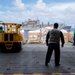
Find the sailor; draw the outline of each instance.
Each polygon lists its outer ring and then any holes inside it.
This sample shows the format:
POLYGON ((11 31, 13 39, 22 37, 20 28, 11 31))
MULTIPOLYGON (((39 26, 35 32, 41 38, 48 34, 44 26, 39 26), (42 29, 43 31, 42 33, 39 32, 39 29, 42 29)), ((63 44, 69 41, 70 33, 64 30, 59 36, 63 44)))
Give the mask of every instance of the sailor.
POLYGON ((50 61, 53 50, 54 50, 55 58, 55 66, 59 66, 60 64, 60 38, 61 40, 61 46, 63 47, 65 42, 64 39, 63 33, 59 30, 57 29, 58 27, 58 23, 54 23, 54 27, 50 32, 49 30, 46 36, 46 44, 48 47, 48 48, 45 61, 45 66, 48 66, 48 64, 50 61))

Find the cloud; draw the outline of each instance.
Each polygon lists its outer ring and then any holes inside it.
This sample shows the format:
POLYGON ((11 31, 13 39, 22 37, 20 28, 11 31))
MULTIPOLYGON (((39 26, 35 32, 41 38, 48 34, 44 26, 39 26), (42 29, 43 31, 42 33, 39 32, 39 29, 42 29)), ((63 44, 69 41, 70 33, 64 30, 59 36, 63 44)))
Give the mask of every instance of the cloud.
POLYGON ((0 21, 6 22, 10 23, 8 22, 13 23, 22 23, 23 20, 24 22, 24 17, 19 15, 21 15, 21 13, 14 12, 8 11, 4 12, 0 12, 0 18, 1 16, 0 21))
POLYGON ((36 4, 35 6, 34 4, 34 8, 36 11, 43 12, 48 12, 48 8, 46 4, 46 3, 43 2, 43 0, 38 0, 36 4))
POLYGON ((75 5, 75 2, 71 3, 72 2, 68 3, 58 3, 54 4, 56 3, 52 4, 47 4, 44 2, 42 1, 44 0, 36 0, 38 1, 34 4, 28 5, 22 2, 22 0, 14 0, 13 4, 14 4, 13 8, 12 6, 10 11, 10 9, 8 9, 4 12, 0 12, 0 16, 2 20, 9 22, 22 22, 29 19, 34 19, 34 20, 38 18, 41 22, 48 23, 46 22, 55 23, 53 22, 66 23, 68 25, 74 25, 75 23, 75 7, 74 9, 75 5), (17 10, 17 9, 21 11, 20 12, 18 11, 17 10), (15 6, 15 10, 14 8, 15 6))
POLYGON ((21 10, 25 10, 25 4, 21 1, 23 0, 14 0, 13 4, 15 5, 17 9, 21 10))
POLYGON ((51 6, 50 7, 50 8, 54 14, 54 19, 58 19, 59 21, 59 18, 62 22, 66 22, 71 24, 73 22, 74 24, 75 14, 74 16, 75 12, 75 8, 73 7, 75 7, 75 3, 63 3, 59 4, 55 4, 51 6))
POLYGON ((43 2, 43 0, 38 0, 35 6, 33 7, 36 9, 32 10, 38 14, 38 18, 39 16, 41 20, 45 22, 49 21, 52 22, 57 22, 55 21, 59 22, 63 22, 64 24, 64 22, 71 25, 71 24, 75 23, 74 19, 75 21, 75 14, 74 16, 75 12, 75 7, 74 9, 75 5, 75 2, 71 3, 72 2, 68 3, 61 3, 51 4, 49 5, 43 2))

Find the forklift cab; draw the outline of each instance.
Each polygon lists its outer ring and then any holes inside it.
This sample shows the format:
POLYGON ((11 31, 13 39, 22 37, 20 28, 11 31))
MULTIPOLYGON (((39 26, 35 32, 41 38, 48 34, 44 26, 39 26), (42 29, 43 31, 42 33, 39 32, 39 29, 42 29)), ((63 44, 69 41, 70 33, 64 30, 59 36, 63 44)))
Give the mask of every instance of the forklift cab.
MULTIPOLYGON (((1 30, 0 37, 0 44, 1 52, 20 52, 22 47, 22 39, 23 41, 22 36, 20 33, 20 30, 21 24, 11 23, 4 23, 2 24, 1 22, 1 26, 3 27, 3 30, 1 30)), ((1 27, 1 29, 2 29, 2 28, 1 27)))

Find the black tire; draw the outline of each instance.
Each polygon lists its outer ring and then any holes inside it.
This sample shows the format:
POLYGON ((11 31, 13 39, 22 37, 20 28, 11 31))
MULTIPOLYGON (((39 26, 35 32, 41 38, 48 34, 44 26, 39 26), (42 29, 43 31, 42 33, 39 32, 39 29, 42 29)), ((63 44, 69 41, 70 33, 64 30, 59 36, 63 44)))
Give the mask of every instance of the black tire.
POLYGON ((21 43, 17 43, 16 46, 15 52, 20 52, 22 48, 21 47, 21 43))

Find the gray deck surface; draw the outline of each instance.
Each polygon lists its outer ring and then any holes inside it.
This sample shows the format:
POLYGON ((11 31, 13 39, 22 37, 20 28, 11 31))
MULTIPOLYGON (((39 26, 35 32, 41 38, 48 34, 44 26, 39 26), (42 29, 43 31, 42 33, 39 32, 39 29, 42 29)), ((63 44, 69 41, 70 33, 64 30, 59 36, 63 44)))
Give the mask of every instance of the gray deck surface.
POLYGON ((51 62, 50 62, 48 67, 45 66, 45 58, 47 50, 47 46, 44 44, 45 45, 39 44, 27 44, 23 45, 22 51, 19 53, 0 53, 0 73, 32 73, 39 72, 37 73, 41 72, 44 73, 59 72, 64 73, 71 72, 75 72, 75 46, 71 46, 73 45, 71 43, 67 43, 62 49, 61 47, 61 59, 60 64, 62 64, 58 67, 53 66, 55 65, 54 62, 54 52, 51 59, 51 62))

